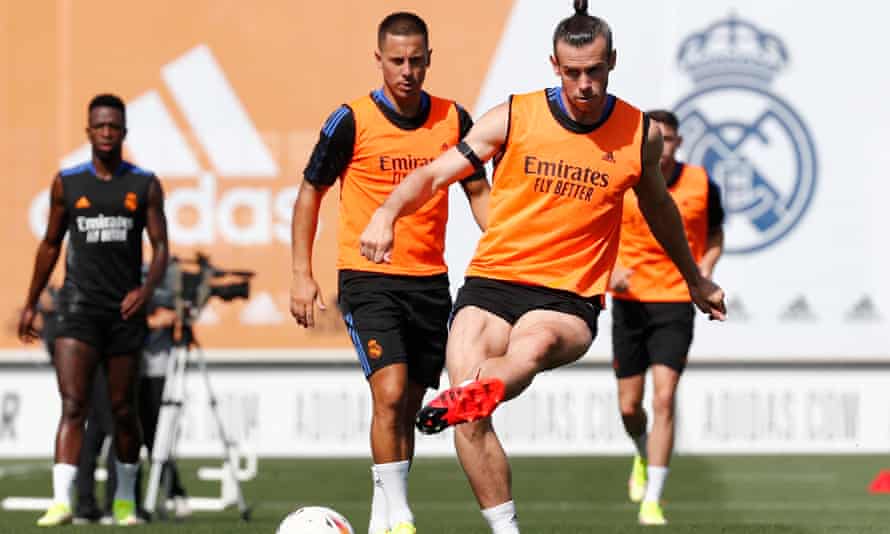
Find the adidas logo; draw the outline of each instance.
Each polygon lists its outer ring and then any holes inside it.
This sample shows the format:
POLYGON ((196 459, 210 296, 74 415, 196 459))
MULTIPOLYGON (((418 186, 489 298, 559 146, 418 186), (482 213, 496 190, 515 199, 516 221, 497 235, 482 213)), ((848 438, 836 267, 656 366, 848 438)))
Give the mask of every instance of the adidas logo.
MULTIPOLYGON (((129 158, 136 164, 151 170, 165 180, 168 191, 165 203, 170 241, 173 246, 210 246, 219 244, 249 247, 290 243, 290 211, 298 189, 290 185, 275 191, 267 181, 279 179, 279 166, 210 49, 204 44, 195 47, 160 68, 163 86, 151 89, 127 102, 128 132, 126 147, 129 158), (226 180, 238 180, 239 187, 225 187, 226 180), (179 212, 187 212, 189 217, 178 217, 179 212), (171 100, 176 107, 167 107, 171 100)), ((242 324, 259 325, 281 324, 287 319, 269 292, 257 292, 241 310, 239 319, 242 324)), ((91 146, 85 144, 61 159, 61 168, 73 167, 91 158, 91 146)), ((209 325, 221 321, 208 306, 198 322, 209 325)), ((89 200, 82 196, 74 207, 81 208, 89 207, 89 200)), ((32 202, 42 202, 45 191, 32 202)))
POLYGON ((607 152, 603 155, 602 160, 607 162, 614 163, 615 163, 614 153, 612 151, 608 151, 610 152, 607 152))
POLYGON ((86 196, 82 196, 75 202, 74 207, 77 209, 87 209, 91 207, 91 203, 90 202, 86 196))
POLYGON ((871 298, 867 296, 864 296, 854 304, 852 308, 845 313, 845 320, 849 322, 872 322, 880 320, 881 316, 871 298))
MULTIPOLYGON (((279 173, 278 166, 247 114, 241 102, 209 48, 205 45, 199 45, 161 68, 161 77, 189 128, 198 147, 192 147, 163 101, 159 90, 151 90, 127 103, 128 128, 127 147, 135 163, 146 167, 166 179, 197 177, 206 172, 196 156, 194 148, 202 149, 210 163, 214 173, 224 178, 253 178, 276 177, 279 173)), ((61 160, 63 169, 89 160, 91 153, 90 144, 85 144, 61 160)))
POLYGON ((783 312, 779 316, 780 320, 795 322, 806 322, 813 321, 817 319, 805 297, 803 296, 799 296, 793 300, 783 312))

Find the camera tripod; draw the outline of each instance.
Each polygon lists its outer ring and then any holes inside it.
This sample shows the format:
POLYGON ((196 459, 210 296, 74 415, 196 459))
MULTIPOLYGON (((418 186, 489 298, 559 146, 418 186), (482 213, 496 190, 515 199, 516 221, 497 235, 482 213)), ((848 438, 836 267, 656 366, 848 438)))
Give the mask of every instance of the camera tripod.
POLYGON ((144 504, 145 511, 154 514, 162 479, 165 483, 165 495, 169 494, 169 487, 172 481, 170 476, 164 476, 168 464, 174 456, 181 423, 185 399, 185 377, 189 362, 196 363, 203 380, 219 438, 223 447, 225 460, 220 474, 223 490, 222 508, 231 503, 226 497, 233 498, 237 506, 242 520, 249 521, 251 512, 245 500, 241 487, 239 473, 239 456, 236 445, 226 432, 210 382, 204 355, 192 329, 192 323, 198 312, 209 299, 211 294, 209 282, 212 272, 202 267, 194 297, 183 298, 183 278, 178 262, 172 262, 168 269, 172 269, 174 302, 177 319, 174 338, 175 343, 167 364, 166 375, 156 433, 151 456, 151 469, 144 504))
POLYGON ((174 348, 168 361, 161 408, 151 458, 151 466, 144 504, 145 511, 155 513, 159 491, 164 482, 164 495, 168 494, 171 478, 166 472, 165 467, 175 455, 176 444, 179 434, 185 400, 185 377, 189 361, 196 363, 203 380, 219 438, 224 450, 224 459, 221 477, 225 495, 227 487, 234 490, 234 499, 237 505, 241 519, 245 521, 249 521, 251 512, 246 502, 241 487, 239 473, 239 454, 235 443, 226 433, 216 398, 211 386, 203 352, 193 338, 186 342, 191 336, 190 332, 174 348))

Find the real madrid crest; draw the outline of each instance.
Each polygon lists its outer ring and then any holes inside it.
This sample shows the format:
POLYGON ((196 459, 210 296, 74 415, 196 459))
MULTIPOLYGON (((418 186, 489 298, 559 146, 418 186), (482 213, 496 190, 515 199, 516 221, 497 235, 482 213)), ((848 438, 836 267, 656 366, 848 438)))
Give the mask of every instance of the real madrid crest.
POLYGON ((683 40, 676 57, 679 65, 692 79, 695 89, 674 106, 680 125, 687 161, 706 168, 711 179, 720 185, 726 216, 726 252, 744 254, 767 248, 785 237, 798 223, 809 205, 817 183, 818 167, 814 142, 804 122, 789 104, 769 90, 772 80, 788 63, 788 55, 785 45, 778 37, 734 16, 730 16, 683 40))

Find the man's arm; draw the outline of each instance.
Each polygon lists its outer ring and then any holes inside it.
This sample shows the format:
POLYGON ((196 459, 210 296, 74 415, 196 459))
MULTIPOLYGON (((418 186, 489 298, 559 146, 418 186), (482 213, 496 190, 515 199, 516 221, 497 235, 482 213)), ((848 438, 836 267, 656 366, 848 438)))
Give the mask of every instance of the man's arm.
MULTIPOLYGON (((480 229, 484 232, 487 226, 488 202, 488 196, 491 189, 486 177, 486 170, 483 168, 476 171, 468 177, 460 181, 461 186, 467 198, 475 220, 480 229)), ((458 112, 460 135, 460 140, 463 141, 474 125, 474 121, 464 108, 455 103, 458 112)))
MULTIPOLYGON (((474 165, 456 147, 452 147, 426 166, 418 168, 408 175, 375 212, 361 237, 362 254, 369 259, 378 263, 388 260, 392 248, 393 226, 399 217, 413 213, 427 202, 440 189, 447 187, 462 177, 474 165)), ((482 162, 486 161, 494 155, 506 141, 509 115, 509 105, 504 103, 487 112, 473 127, 463 141, 482 162)), ((479 219, 474 210, 474 215, 479 219)))
POLYGON ((709 180, 708 185, 708 229, 706 247, 705 251, 699 262, 699 267, 703 276, 710 279, 717 263, 722 254, 724 245, 724 234, 722 226, 725 218, 725 213, 722 204, 719 186, 709 180))
POLYGON ((723 252, 724 240, 724 233, 722 227, 718 227, 708 230, 706 249, 699 262, 699 267, 703 277, 710 279, 712 277, 714 269, 723 252))
POLYGON ((290 310, 298 325, 309 328, 314 327, 314 305, 323 310, 327 307, 312 271, 312 251, 316 233, 321 203, 326 192, 344 172, 352 158, 355 140, 355 120, 351 109, 344 105, 333 112, 325 122, 304 172, 304 179, 293 207, 291 234, 292 277, 290 300, 290 310))
POLYGON ((637 196, 640 209, 656 239, 680 271, 686 282, 693 301, 701 310, 713 319, 725 319, 725 308, 722 289, 702 275, 692 256, 685 233, 680 214, 667 189, 665 180, 661 172, 660 163, 663 142, 659 128, 649 128, 642 150, 642 170, 640 178, 634 189, 637 196))
POLYGON ((320 309, 325 309, 325 302, 312 273, 312 250, 316 232, 321 203, 328 188, 315 185, 304 179, 294 205, 292 219, 291 237, 292 267, 291 312, 298 324, 305 327, 314 327, 314 313, 313 306, 317 303, 320 309))
POLYGON ((141 287, 130 291, 121 302, 121 314, 124 319, 128 319, 143 309, 150 299, 155 289, 162 280, 168 264, 169 254, 166 217, 164 211, 164 193, 159 180, 155 178, 149 183, 147 195, 146 218, 146 230, 152 250, 152 255, 146 277, 141 287))
POLYGON ((488 210, 490 187, 488 180, 484 177, 469 181, 462 181, 461 185, 468 200, 475 220, 480 229, 484 232, 487 227, 488 210))
POLYGON ((52 184, 50 194, 50 206, 47 229, 43 238, 38 246, 32 277, 26 299, 25 305, 20 317, 18 328, 18 336, 24 342, 30 342, 38 338, 39 334, 34 327, 34 321, 37 315, 37 303, 57 262, 61 249, 68 222, 68 215, 64 202, 64 191, 61 177, 57 175, 52 184))

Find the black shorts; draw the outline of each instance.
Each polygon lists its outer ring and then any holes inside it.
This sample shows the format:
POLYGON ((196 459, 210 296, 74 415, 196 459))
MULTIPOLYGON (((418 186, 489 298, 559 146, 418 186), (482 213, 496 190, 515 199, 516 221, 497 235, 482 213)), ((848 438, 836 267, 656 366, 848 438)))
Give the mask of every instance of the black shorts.
POLYGON ((56 316, 55 333, 56 339, 65 337, 79 340, 95 348, 101 356, 132 355, 141 356, 141 352, 148 333, 147 321, 145 315, 139 315, 126 320, 114 313, 93 313, 82 311, 72 312, 59 310, 56 316))
POLYGON ((452 305, 447 275, 417 277, 388 275, 353 271, 340 271, 338 303, 366 378, 376 371, 391 364, 404 363, 408 364, 408 376, 413 382, 436 390, 444 367, 447 336, 447 324, 452 305))
POLYGON ((574 315, 584 320, 590 330, 592 339, 596 337, 598 316, 602 308, 602 296, 582 297, 572 292, 481 277, 467 277, 463 287, 459 290, 454 307, 453 315, 457 314, 460 309, 467 306, 475 306, 491 313, 503 319, 513 326, 523 314, 533 310, 549 310, 574 315))
POLYGON ((662 364, 682 373, 686 365, 688 352, 692 341, 695 311, 693 304, 686 302, 642 302, 617 299, 612 299, 612 319, 613 366, 618 379, 643 374, 652 364, 662 364))

